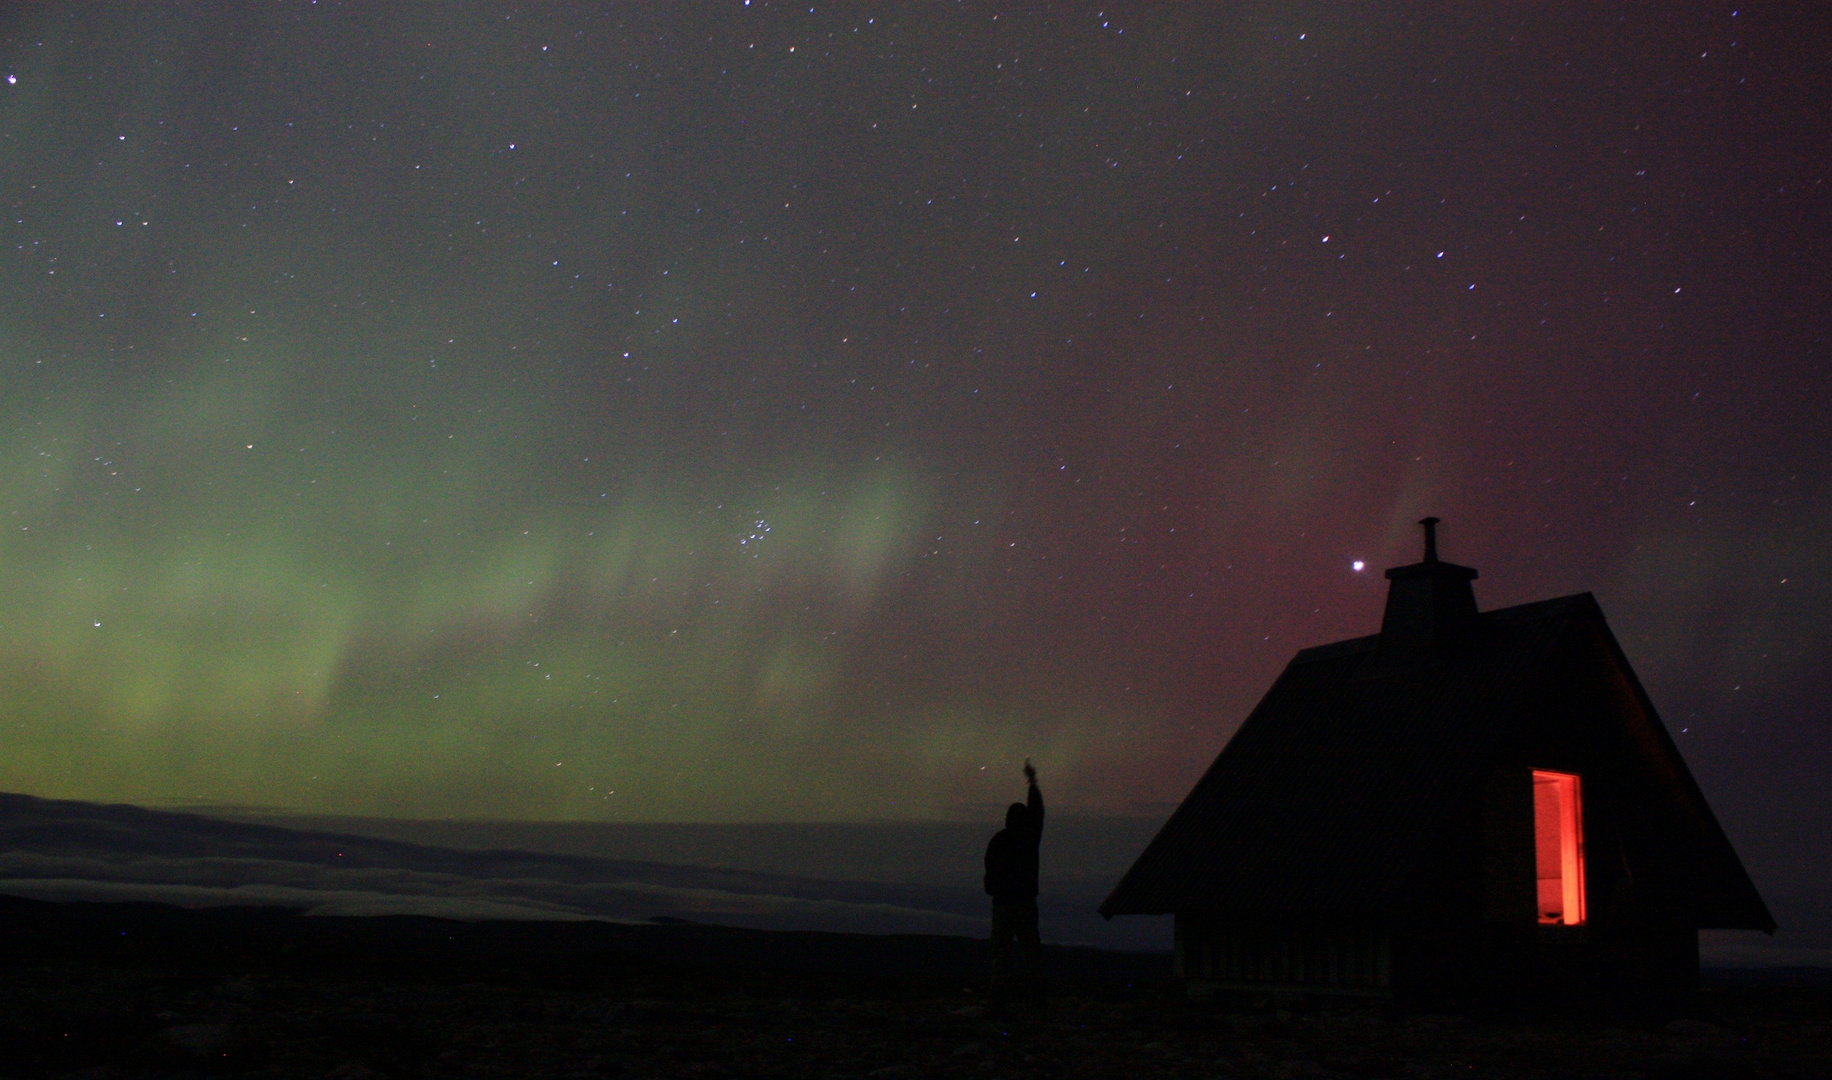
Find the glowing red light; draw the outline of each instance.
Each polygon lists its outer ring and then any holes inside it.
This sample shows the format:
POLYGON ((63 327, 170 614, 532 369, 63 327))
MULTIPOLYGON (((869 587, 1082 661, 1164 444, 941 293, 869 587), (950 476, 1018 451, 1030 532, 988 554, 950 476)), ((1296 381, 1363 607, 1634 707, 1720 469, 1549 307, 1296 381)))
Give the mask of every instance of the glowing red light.
POLYGON ((1533 774, 1539 923, 1550 925, 1579 925, 1585 921, 1585 899, 1580 778, 1574 774, 1535 770, 1533 774))

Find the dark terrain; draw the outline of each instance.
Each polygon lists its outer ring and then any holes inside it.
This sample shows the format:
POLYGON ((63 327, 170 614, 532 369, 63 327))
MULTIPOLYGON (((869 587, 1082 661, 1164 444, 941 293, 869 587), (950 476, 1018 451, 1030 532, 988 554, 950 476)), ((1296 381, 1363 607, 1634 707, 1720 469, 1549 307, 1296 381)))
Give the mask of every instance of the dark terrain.
MULTIPOLYGON (((604 823, 400 822, 359 819, 241 818, 0 794, 0 893, 50 901, 158 902, 188 907, 277 907, 335 916, 427 915, 450 919, 644 921, 656 916, 751 929, 966 936, 983 932, 986 914, 979 858, 993 827, 976 824, 615 825, 604 823)), ((1045 938, 1121 951, 1163 951, 1170 946, 1167 919, 1101 920, 1095 908, 1149 837, 1151 822, 1066 819, 1053 826, 1041 888, 1045 938)))
POLYGON ((1503 1014, 1267 1001, 1193 1002, 1169 979, 1166 956, 1051 948, 1052 1002, 991 1013, 984 996, 985 943, 966 938, 773 932, 684 924, 460 922, 421 917, 311 918, 273 908, 189 910, 154 904, 55 904, 0 897, 6 932, 0 954, 0 1076, 164 1077, 679 1076, 882 1077, 1212 1076, 1233 1077, 1832 1077, 1832 986, 1775 975, 1770 982, 1710 980, 1682 1015, 1565 1013, 1545 1008, 1503 1014))

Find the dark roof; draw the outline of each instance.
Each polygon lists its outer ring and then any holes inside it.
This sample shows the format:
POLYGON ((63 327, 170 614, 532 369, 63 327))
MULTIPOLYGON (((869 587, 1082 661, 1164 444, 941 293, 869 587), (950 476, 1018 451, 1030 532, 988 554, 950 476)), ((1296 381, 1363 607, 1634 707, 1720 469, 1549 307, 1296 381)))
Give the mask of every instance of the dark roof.
POLYGON ((1638 752, 1660 758, 1657 771, 1689 842, 1703 852, 1719 903, 1705 905, 1704 925, 1772 928, 1772 921, 1623 657, 1592 596, 1581 594, 1479 614, 1469 646, 1449 656, 1397 667, 1380 664, 1377 634, 1299 652, 1101 908, 1104 916, 1192 911, 1376 914, 1408 910, 1437 842, 1510 746, 1533 701, 1550 680, 1574 683, 1572 662, 1601 672, 1643 720, 1625 719, 1638 752))

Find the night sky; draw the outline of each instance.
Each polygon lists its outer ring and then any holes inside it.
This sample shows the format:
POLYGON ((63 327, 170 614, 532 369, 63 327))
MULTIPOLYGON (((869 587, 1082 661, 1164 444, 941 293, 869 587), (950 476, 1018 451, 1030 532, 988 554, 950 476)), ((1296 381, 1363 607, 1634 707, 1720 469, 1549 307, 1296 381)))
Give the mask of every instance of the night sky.
POLYGON ((1019 796, 1026 754, 1062 811, 1159 815, 1183 795, 1296 649, 1377 630, 1388 566, 1417 560, 1420 516, 1439 514, 1444 557, 1478 567, 1484 608, 1593 590, 1734 840, 1784 849, 1832 833, 1831 590, 1828 27, 1733 4, 1062 6, 286 3, 8 4, 0 20, 0 788, 55 797, 428 817, 729 821, 965 817, 1019 796))

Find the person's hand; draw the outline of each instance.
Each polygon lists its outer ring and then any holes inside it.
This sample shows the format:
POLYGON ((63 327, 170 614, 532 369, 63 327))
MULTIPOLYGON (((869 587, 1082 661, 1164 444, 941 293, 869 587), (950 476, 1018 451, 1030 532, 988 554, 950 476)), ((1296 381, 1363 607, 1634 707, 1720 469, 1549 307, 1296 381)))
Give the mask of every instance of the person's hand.
POLYGON ((1037 775, 1036 770, 1028 758, 1024 761, 1023 772, 1029 784, 1034 785, 1036 784, 1037 775))

